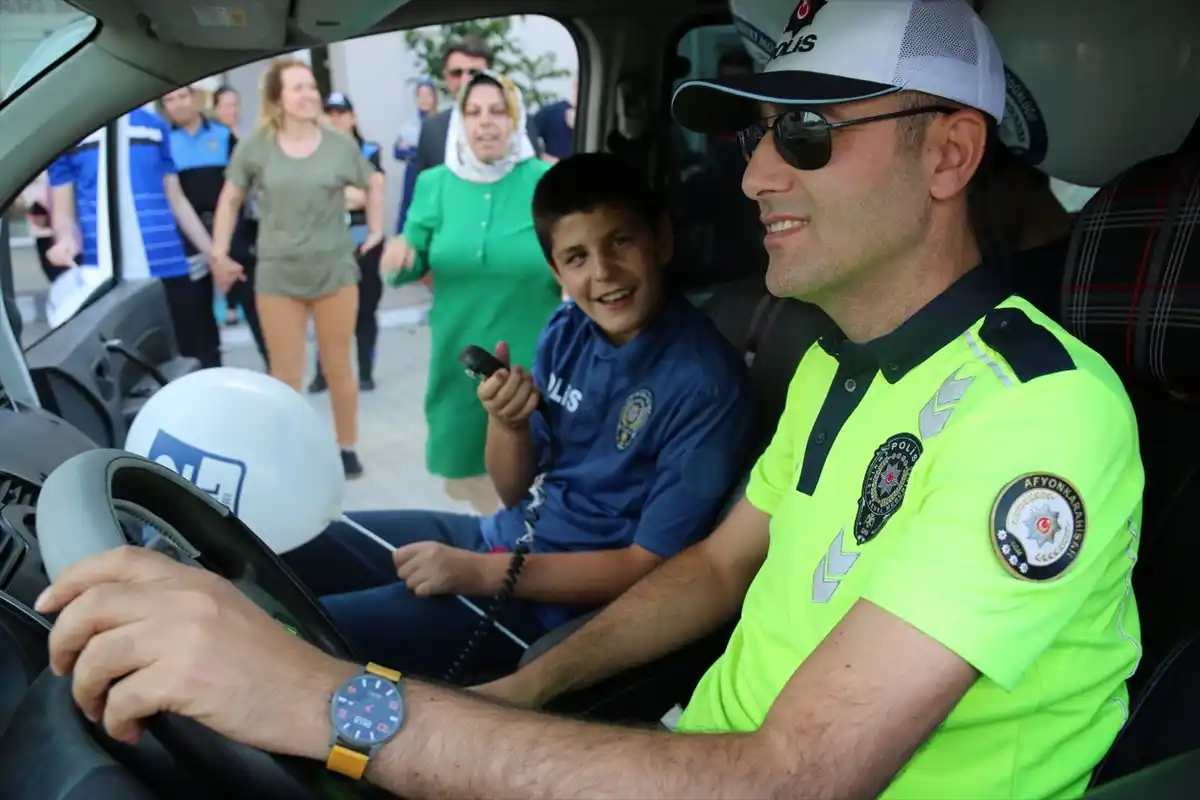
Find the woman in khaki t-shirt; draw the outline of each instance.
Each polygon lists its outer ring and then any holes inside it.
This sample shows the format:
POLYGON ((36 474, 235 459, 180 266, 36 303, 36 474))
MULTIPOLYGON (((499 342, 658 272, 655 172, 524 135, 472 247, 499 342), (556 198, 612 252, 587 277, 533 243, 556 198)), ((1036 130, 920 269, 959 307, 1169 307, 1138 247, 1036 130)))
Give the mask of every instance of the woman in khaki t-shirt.
POLYGON ((260 220, 257 244, 258 263, 254 289, 272 375, 300 390, 306 366, 306 328, 310 312, 314 318, 322 370, 329 385, 336 431, 347 477, 356 477, 363 472, 355 452, 358 387, 350 364, 357 311, 359 268, 354 255, 371 250, 382 241, 382 188, 371 180, 373 170, 353 138, 319 122, 323 104, 310 68, 300 60, 282 59, 274 61, 263 76, 260 101, 261 119, 256 133, 238 144, 229 163, 214 220, 212 271, 222 292, 244 276, 241 266, 228 257, 228 248, 240 207, 250 187, 258 191, 260 220), (367 191, 367 239, 356 249, 346 223, 345 188, 352 186, 367 191))

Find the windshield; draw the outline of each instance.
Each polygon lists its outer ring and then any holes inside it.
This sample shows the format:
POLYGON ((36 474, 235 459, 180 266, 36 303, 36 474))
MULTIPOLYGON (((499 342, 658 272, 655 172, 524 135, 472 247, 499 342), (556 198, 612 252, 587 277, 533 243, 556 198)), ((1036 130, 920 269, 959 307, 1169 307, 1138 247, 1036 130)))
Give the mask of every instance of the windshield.
POLYGON ((96 20, 63 0, 0 0, 0 105, 85 40, 96 28, 96 20))

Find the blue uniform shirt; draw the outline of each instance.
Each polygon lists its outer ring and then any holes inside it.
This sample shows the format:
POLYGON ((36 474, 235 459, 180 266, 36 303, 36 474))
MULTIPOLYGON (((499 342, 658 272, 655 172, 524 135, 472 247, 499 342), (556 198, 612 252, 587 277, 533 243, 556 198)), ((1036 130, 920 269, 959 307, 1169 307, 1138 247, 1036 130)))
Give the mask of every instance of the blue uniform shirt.
MULTIPOLYGON (((530 419, 542 469, 545 498, 536 527, 532 553, 554 553, 619 549, 635 544, 666 559, 707 535, 743 467, 754 430, 755 401, 744 360, 706 317, 683 298, 674 297, 646 330, 622 347, 615 347, 575 304, 568 301, 550 320, 537 346, 533 375, 544 396, 544 409, 530 419)), ((482 520, 483 536, 490 547, 511 550, 524 531, 525 503, 482 520)), ((544 606, 538 611, 549 629, 588 609, 544 606)))
POLYGON ((570 107, 569 101, 562 100, 543 107, 535 114, 534 118, 538 131, 545 145, 545 153, 560 159, 570 156, 574 149, 574 129, 567 125, 566 114, 570 107))
POLYGON ((172 210, 165 195, 163 178, 177 172, 170 150, 170 133, 167 124, 155 114, 139 107, 117 121, 118 163, 110 166, 106 157, 106 128, 100 129, 60 156, 48 167, 51 186, 74 185, 77 219, 82 237, 80 263, 84 266, 102 266, 112 275, 107 204, 99 204, 99 193, 115 175, 118 187, 122 273, 125 278, 168 278, 189 274, 189 268, 172 210))

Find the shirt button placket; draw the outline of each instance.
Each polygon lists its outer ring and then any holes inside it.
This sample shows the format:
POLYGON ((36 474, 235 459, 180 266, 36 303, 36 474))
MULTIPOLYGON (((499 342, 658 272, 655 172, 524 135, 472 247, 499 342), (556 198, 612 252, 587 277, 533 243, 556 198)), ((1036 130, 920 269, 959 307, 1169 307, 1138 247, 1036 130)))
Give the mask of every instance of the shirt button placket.
MULTIPOLYGON (((490 216, 491 209, 490 205, 484 209, 485 217, 480 224, 480 248, 476 255, 482 264, 484 256, 486 240, 486 230, 488 226, 488 220, 486 217, 490 216)), ((484 201, 490 203, 491 197, 491 191, 483 193, 484 201)))

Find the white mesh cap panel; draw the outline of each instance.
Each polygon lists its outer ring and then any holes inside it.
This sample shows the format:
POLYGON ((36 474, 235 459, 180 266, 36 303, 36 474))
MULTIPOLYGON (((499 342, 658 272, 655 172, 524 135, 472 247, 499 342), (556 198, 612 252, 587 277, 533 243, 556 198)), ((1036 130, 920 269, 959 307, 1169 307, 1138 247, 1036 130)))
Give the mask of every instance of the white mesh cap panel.
POLYGON ((938 96, 984 111, 999 121, 1003 115, 1005 84, 1002 64, 996 45, 980 19, 964 0, 913 0, 892 85, 938 96))

